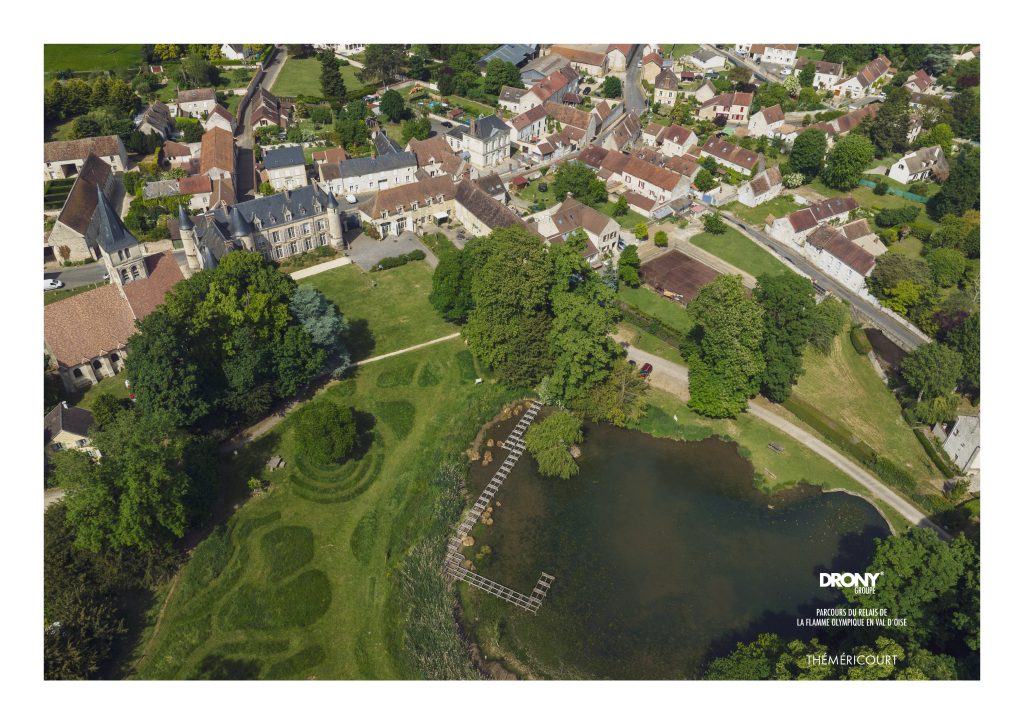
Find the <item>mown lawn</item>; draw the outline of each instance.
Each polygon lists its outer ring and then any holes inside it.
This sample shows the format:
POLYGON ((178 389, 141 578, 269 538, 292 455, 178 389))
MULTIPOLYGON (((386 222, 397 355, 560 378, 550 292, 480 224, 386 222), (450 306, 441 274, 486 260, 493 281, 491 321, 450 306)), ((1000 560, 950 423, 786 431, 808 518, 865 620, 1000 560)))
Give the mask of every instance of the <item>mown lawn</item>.
POLYGON ((743 413, 735 419, 713 420, 696 414, 677 398, 661 390, 651 389, 649 399, 650 403, 647 413, 637 426, 640 430, 656 436, 695 441, 716 435, 735 441, 739 447, 739 452, 750 460, 760 485, 769 490, 779 489, 802 482, 818 485, 827 490, 839 489, 854 492, 872 500, 897 531, 905 530, 910 526, 906 520, 887 505, 874 499, 865 488, 823 458, 774 428, 748 413, 743 413), (771 443, 779 443, 783 448, 783 452, 775 452, 767 446, 771 443))
POLYGON ((454 480, 439 483, 435 473, 442 455, 456 461, 483 422, 495 414, 511 394, 497 385, 472 383, 475 372, 460 363, 468 351, 456 340, 361 368, 355 377, 329 388, 320 395, 355 408, 361 421, 362 441, 356 458, 339 465, 314 467, 295 456, 290 419, 222 465, 226 485, 242 485, 252 475, 269 481, 271 488, 243 505, 226 523, 199 545, 182 571, 157 632, 147 631, 136 668, 138 678, 382 679, 473 676, 466 658, 445 654, 438 642, 443 637, 450 653, 459 648, 442 584, 433 557, 420 555, 426 537, 437 551, 462 505, 454 480), (264 464, 273 453, 283 456, 287 467, 268 473, 264 464))
POLYGON ((809 348, 804 356, 804 373, 793 390, 793 396, 809 403, 845 426, 856 436, 879 454, 889 458, 901 465, 911 465, 908 469, 918 481, 926 481, 932 477, 932 467, 923 448, 902 416, 898 401, 872 367, 868 357, 857 354, 853 347, 848 334, 844 332, 838 336, 834 350, 826 356, 809 348))
POLYGON ((852 196, 862 208, 876 212, 883 209, 896 208, 901 208, 905 206, 912 206, 920 209, 919 214, 915 222, 931 227, 937 226, 935 222, 928 217, 925 210, 925 205, 899 196, 888 194, 881 196, 875 194, 872 189, 859 185, 850 192, 842 192, 831 189, 824 185, 819 179, 816 179, 807 186, 815 191, 827 197, 846 196, 852 196))
POLYGON ((674 361, 679 361, 681 356, 678 348, 631 323, 624 321, 618 324, 618 331, 621 337, 627 341, 630 345, 646 352, 674 361))
POLYGON ((688 333, 693 325, 692 319, 684 306, 678 303, 663 297, 650 289, 643 287, 631 288, 623 284, 619 286, 618 299, 638 309, 642 312, 659 320, 663 324, 682 336, 688 333))
POLYGON ((665 57, 677 59, 685 56, 701 48, 700 44, 661 44, 665 57))
POLYGON ((724 234, 718 235, 702 232, 694 236, 690 241, 697 246, 755 277, 765 273, 778 273, 786 270, 786 266, 765 250, 749 239, 736 229, 729 227, 724 234))
POLYGON ((816 48, 802 47, 798 48, 797 55, 798 58, 806 58, 810 60, 821 60, 824 55, 824 50, 816 48))
POLYGON ((84 71, 113 70, 142 65, 144 61, 140 44, 119 45, 115 44, 45 44, 44 49, 44 73, 48 74, 63 70, 84 71))
POLYGON ((69 400, 70 403, 91 411, 93 405, 98 397, 103 394, 107 394, 112 395, 117 398, 128 398, 129 391, 124 384, 126 378, 123 372, 111 377, 107 377, 100 380, 95 384, 85 390, 81 397, 75 401, 69 400))
POLYGON ((622 229, 632 231, 639 223, 649 223, 649 219, 641 215, 632 209, 629 209, 625 215, 616 217, 612 214, 616 203, 608 201, 593 207, 593 208, 610 217, 619 223, 622 229))
POLYGON ((326 271, 300 281, 319 289, 338 306, 354 330, 353 355, 356 360, 390 352, 456 332, 458 327, 443 320, 431 306, 427 298, 431 289, 431 268, 424 262, 416 261, 394 269, 370 273, 364 272, 354 264, 326 271))
MULTIPOLYGON (((285 63, 270 90, 276 95, 292 97, 300 95, 306 95, 320 97, 322 93, 320 82, 320 64, 318 59, 314 58, 297 59, 293 58, 288 58, 285 63)), ((358 70, 352 66, 341 66, 340 71, 347 90, 351 91, 365 84, 356 77, 358 70)))
POLYGON ((769 215, 779 218, 800 208, 800 204, 796 203, 791 195, 785 194, 755 207, 749 207, 736 201, 730 203, 725 208, 729 213, 749 224, 761 227, 766 223, 766 219, 769 215))

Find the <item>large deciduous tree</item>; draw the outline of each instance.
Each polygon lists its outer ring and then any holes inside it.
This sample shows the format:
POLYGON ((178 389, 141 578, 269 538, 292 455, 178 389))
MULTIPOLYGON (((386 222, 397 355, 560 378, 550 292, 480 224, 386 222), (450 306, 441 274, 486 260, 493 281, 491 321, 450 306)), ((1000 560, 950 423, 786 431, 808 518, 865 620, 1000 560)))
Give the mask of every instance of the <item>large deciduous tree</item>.
POLYGON ((913 389, 917 391, 920 399, 929 399, 949 394, 956 386, 961 374, 962 359, 956 350, 940 343, 931 342, 918 347, 905 357, 901 366, 902 375, 913 389))
POLYGON ((390 89, 383 94, 380 103, 380 109, 385 118, 393 122, 397 122, 405 117, 407 112, 404 100, 399 92, 390 89))
POLYGON ((793 383, 802 371, 802 353, 812 333, 812 319, 815 307, 813 286, 808 278, 788 272, 773 275, 765 274, 758 277, 753 296, 763 309, 764 332, 762 341, 765 369, 761 379, 761 388, 766 397, 775 402, 783 402, 789 397, 793 383))
POLYGON ((406 56, 404 46, 399 44, 378 44, 367 46, 364 53, 364 67, 359 73, 359 78, 365 82, 379 82, 384 85, 388 85, 398 78, 406 61, 406 56))
POLYGON ((597 177, 596 172, 584 164, 576 162, 561 163, 556 172, 551 188, 556 198, 560 201, 564 200, 569 192, 580 202, 590 206, 594 206, 607 201, 607 190, 603 181, 597 177))
POLYGON ((357 437, 357 428, 352 408, 338 404, 328 399, 319 399, 308 403, 297 412, 293 421, 296 449, 299 455, 317 465, 340 464, 354 449, 357 437))
POLYGON ((732 417, 745 409, 748 398, 756 393, 765 369, 765 362, 762 350, 763 328, 763 313, 759 304, 748 296, 738 276, 722 275, 703 287, 688 308, 694 320, 693 334, 696 344, 690 359, 690 407, 699 413, 711 417, 732 417))
POLYGON ((824 132, 818 129, 808 129, 799 135, 794 142, 790 156, 789 163, 793 170, 809 178, 813 178, 820 172, 827 148, 827 141, 824 132))
POLYGON ((874 145, 864 136, 851 134, 839 139, 828 154, 820 174, 821 178, 828 187, 840 190, 850 190, 856 187, 858 180, 874 159, 874 145))
POLYGON ((973 147, 964 147, 957 155, 952 162, 949 176, 939 192, 929 200, 927 207, 928 213, 933 219, 940 219, 948 214, 961 215, 970 209, 980 209, 980 151, 973 147))
POLYGON ((570 447, 582 441, 583 437, 580 418, 567 411, 559 410, 531 426, 524 438, 527 449, 535 459, 542 475, 567 479, 578 472, 578 466, 570 452, 570 447))
POLYGON ((884 155, 894 152, 902 152, 908 148, 909 144, 908 137, 911 119, 910 94, 908 90, 902 86, 889 91, 870 127, 870 135, 872 141, 884 155))

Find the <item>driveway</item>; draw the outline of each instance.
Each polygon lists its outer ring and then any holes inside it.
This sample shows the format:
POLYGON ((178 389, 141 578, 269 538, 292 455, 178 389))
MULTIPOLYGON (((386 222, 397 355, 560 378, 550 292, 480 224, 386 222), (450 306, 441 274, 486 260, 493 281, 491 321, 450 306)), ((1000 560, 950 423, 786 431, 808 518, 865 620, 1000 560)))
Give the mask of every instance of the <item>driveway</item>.
POLYGON ((381 240, 375 240, 361 233, 351 244, 348 252, 353 262, 365 271, 370 271, 384 258, 397 256, 411 252, 417 249, 424 251, 426 255, 426 261, 432 268, 436 268, 438 261, 436 256, 422 244, 414 233, 405 230, 400 236, 389 236, 381 240))

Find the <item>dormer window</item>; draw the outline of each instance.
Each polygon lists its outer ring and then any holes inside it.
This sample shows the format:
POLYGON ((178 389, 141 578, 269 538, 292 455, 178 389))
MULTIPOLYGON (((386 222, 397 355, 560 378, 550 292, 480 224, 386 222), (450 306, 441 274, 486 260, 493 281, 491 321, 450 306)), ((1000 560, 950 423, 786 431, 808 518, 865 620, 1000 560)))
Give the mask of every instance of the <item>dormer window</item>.
POLYGON ((381 214, 381 218, 384 219, 388 218, 388 213, 387 209, 383 209, 381 214))
POLYGON ((254 216, 253 221, 256 228, 258 229, 262 228, 262 220, 259 216, 254 216))
POLYGON ((284 218, 286 221, 290 221, 292 217, 291 210, 286 207, 284 210, 284 218))

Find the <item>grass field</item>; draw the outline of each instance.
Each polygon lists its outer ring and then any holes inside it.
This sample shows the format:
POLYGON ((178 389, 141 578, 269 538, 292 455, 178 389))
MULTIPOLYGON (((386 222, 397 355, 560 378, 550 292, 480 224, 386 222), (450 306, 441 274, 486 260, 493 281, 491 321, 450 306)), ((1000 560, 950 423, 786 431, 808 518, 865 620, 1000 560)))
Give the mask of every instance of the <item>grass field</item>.
POLYGON ((816 48, 802 47, 797 50, 797 58, 806 58, 810 60, 821 60, 824 55, 824 50, 816 48))
POLYGON ((731 226, 724 234, 718 235, 702 232, 694 236, 690 241, 697 246, 755 277, 764 273, 777 273, 787 270, 784 264, 731 226))
POLYGON ((458 327, 444 321, 430 305, 427 300, 431 287, 431 271, 425 262, 414 262, 382 272, 366 273, 353 264, 317 274, 302 281, 319 289, 338 306, 355 331, 353 354, 356 360, 393 351, 455 332, 458 327))
POLYGON ((733 215, 750 224, 762 227, 768 215, 779 218, 802 207, 793 200, 791 195, 786 194, 754 207, 749 207, 735 200, 723 208, 733 215))
POLYGON ((681 58, 701 48, 700 44, 662 44, 661 47, 664 53, 665 57, 676 59, 681 58))
POLYGON ((91 284, 70 288, 64 288, 56 290, 44 291, 44 305, 48 305, 55 302, 86 292, 104 285, 109 282, 104 281, 91 284))
MULTIPOLYGON (((277 95, 292 97, 300 95, 321 96, 322 92, 320 84, 320 62, 315 58, 308 58, 304 59, 288 58, 285 63, 270 90, 277 95)), ((351 66, 341 66, 340 71, 347 90, 351 91, 364 85, 356 76, 357 69, 351 66)))
POLYGON ((618 299, 638 309, 642 312, 658 320, 681 336, 685 336, 693 326, 693 322, 685 307, 678 303, 665 298, 653 291, 645 287, 631 288, 625 285, 620 285, 618 293, 618 299))
POLYGON ((143 65, 142 45, 134 45, 62 44, 45 44, 44 49, 44 73, 48 74, 63 70, 86 71, 114 70, 143 65))
POLYGON ((125 379, 123 372, 111 377, 105 377, 84 391, 78 399, 68 399, 69 403, 83 408, 90 411, 98 396, 102 394, 109 394, 119 398, 127 398, 129 393, 124 383, 125 379))
POLYGON ((650 220, 630 208, 625 215, 618 217, 614 217, 613 214, 615 203, 611 201, 607 201, 594 207, 597 210, 618 222, 622 228, 631 231, 640 223, 650 223, 650 220))
POLYGON ((925 451, 902 416, 898 401, 872 367, 868 358, 859 354, 854 350, 848 334, 844 332, 838 336, 835 348, 831 354, 823 355, 811 349, 805 352, 804 363, 805 371, 794 388, 793 396, 809 403, 844 425, 858 438, 878 453, 903 465, 910 464, 908 470, 921 482, 932 478, 932 468, 925 451))
POLYGON ((870 498, 898 531, 907 529, 909 523, 887 505, 874 499, 865 488, 820 456, 746 412, 735 419, 714 420, 697 415, 676 397, 659 390, 650 390, 650 403, 647 413, 637 426, 640 430, 656 436, 695 441, 714 435, 725 437, 736 442, 742 455, 750 460, 760 485, 768 490, 779 489, 802 482, 819 485, 825 490, 842 489, 870 498), (784 449, 777 453, 768 447, 769 443, 780 443, 784 449))
POLYGON ((820 180, 816 179, 807 186, 815 191, 829 197, 851 195, 862 208, 877 211, 890 208, 901 208, 905 206, 913 206, 921 210, 915 222, 933 228, 938 225, 926 215, 924 204, 901 197, 889 194, 882 196, 874 194, 872 189, 859 185, 850 192, 841 192, 828 188, 820 180))
POLYGON ((630 345, 646 352, 674 361, 680 360, 681 356, 678 348, 652 334, 629 322, 623 321, 618 324, 618 332, 630 345))
POLYGON ((229 484, 240 485, 253 474, 269 480, 270 491, 252 499, 198 547, 182 571, 158 631, 147 631, 148 653, 136 666, 138 678, 394 679, 433 676, 469 677, 473 674, 455 637, 448 596, 431 557, 421 555, 424 538, 440 541, 463 504, 454 486, 437 482, 438 460, 458 458, 481 425, 510 397, 500 386, 472 384, 475 371, 460 363, 465 350, 457 340, 361 368, 356 377, 331 387, 321 395, 355 408, 364 420, 359 457, 337 466, 315 467, 295 457, 290 420, 225 463, 223 473, 229 484), (288 465, 269 474, 263 465, 271 454, 281 454, 288 465), (437 640, 447 635, 448 653, 437 640), (421 590, 434 585, 433 596, 421 590))

